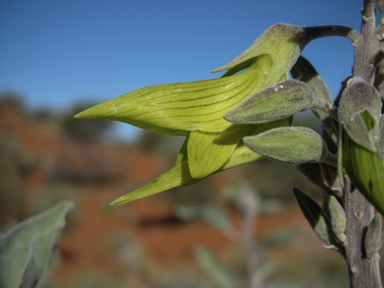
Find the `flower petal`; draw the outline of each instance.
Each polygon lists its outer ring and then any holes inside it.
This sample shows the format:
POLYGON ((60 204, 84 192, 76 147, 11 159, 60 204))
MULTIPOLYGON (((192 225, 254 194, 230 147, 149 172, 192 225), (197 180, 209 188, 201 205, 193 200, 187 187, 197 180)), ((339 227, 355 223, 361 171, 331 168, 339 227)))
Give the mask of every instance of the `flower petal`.
POLYGON ((252 127, 248 125, 236 125, 237 129, 215 133, 196 131, 191 132, 188 143, 188 154, 189 166, 192 178, 198 179, 206 177, 220 169, 228 160, 230 158, 233 151, 241 140, 252 127))
MULTIPOLYGON (((196 179, 192 179, 189 168, 189 161, 186 155, 185 150, 188 139, 186 139, 180 152, 178 160, 175 166, 160 176, 154 181, 113 201, 109 206, 114 206, 124 204, 136 200, 165 191, 178 186, 188 186, 200 181, 204 178, 196 179)), ((234 150, 227 162, 219 169, 212 173, 216 173, 251 162, 264 158, 264 157, 251 151, 241 142, 240 142, 234 150)), ((285 119, 258 125, 246 125, 252 127, 252 131, 248 131, 248 135, 254 135, 276 127, 287 126, 291 124, 291 119, 285 119)))
POLYGON ((177 83, 146 87, 107 101, 77 114, 75 118, 90 118, 114 120, 128 123, 141 128, 168 135, 188 135, 189 131, 198 130, 208 132, 218 132, 229 128, 232 124, 226 121, 222 117, 225 113, 236 106, 251 95, 264 87, 264 83, 272 64, 271 58, 267 55, 263 55, 254 59, 252 65, 245 71, 231 76, 208 80, 183 83, 177 83))
POLYGON ((202 179, 192 179, 189 172, 188 161, 184 160, 176 165, 168 171, 160 176, 154 181, 145 186, 142 187, 123 196, 110 203, 109 206, 115 206, 123 204, 146 197, 160 192, 165 191, 178 186, 185 185, 190 185, 200 181, 202 179))
POLYGON ((274 83, 278 82, 281 76, 291 69, 299 56, 303 45, 306 41, 308 36, 304 28, 304 27, 288 24, 280 23, 272 26, 256 39, 252 45, 228 64, 212 71, 213 72, 223 71, 228 69, 227 73, 231 74, 233 70, 238 70, 237 65, 244 65, 251 59, 260 55, 267 54, 272 58, 273 64, 272 68, 266 80, 265 87, 272 85, 274 83))

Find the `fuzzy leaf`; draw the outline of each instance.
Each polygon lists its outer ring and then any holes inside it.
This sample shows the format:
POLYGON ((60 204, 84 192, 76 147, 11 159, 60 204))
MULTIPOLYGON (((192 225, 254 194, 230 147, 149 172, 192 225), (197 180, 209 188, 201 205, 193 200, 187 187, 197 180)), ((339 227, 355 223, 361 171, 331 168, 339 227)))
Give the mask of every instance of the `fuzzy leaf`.
POLYGON ((314 200, 308 195, 295 186, 293 192, 294 196, 300 207, 300 208, 313 230, 320 239, 328 245, 335 244, 334 236, 330 228, 331 224, 329 219, 326 215, 322 209, 315 200, 314 200))
POLYGON ((372 260, 372 259, 376 253, 378 253, 382 245, 381 240, 382 219, 380 215, 381 214, 376 214, 374 218, 372 220, 368 228, 365 238, 365 246, 366 258, 370 260, 372 260))
POLYGON ((331 195, 334 194, 341 196, 342 192, 342 184, 339 176, 337 167, 332 166, 324 163, 320 163, 321 171, 321 173, 327 185, 331 190, 332 191, 331 195))
POLYGON ((375 88, 367 83, 360 77, 354 77, 349 82, 342 95, 339 105, 339 120, 352 140, 363 147, 375 153, 377 152, 376 144, 379 138, 379 125, 381 113, 381 105, 382 105, 380 96, 375 88))
POLYGON ((234 123, 253 123, 255 124, 268 122, 286 118, 293 116, 295 113, 306 110, 313 107, 315 103, 316 96, 312 89, 305 83, 297 80, 287 80, 275 84, 260 91, 254 94, 239 105, 225 114, 224 117, 227 121, 234 123))
POLYGON ((61 232, 65 225, 65 218, 74 206, 72 202, 62 202, 48 210, 30 218, 14 226, 11 230, 4 234, 0 235, 0 288, 34 288, 39 282, 45 269, 46 269, 52 253, 61 238, 61 232))
POLYGON ((339 240, 343 243, 346 241, 346 237, 345 233, 346 229, 346 218, 345 213, 343 208, 338 201, 334 196, 330 196, 329 199, 328 206, 330 214, 331 222, 333 231, 339 240))
MULTIPOLYGON (((318 73, 314 67, 307 59, 302 56, 300 56, 295 64, 292 68, 291 73, 293 78, 304 82, 308 84, 315 93, 316 95, 320 97, 326 101, 333 106, 333 98, 330 90, 328 86, 318 73)), ((312 108, 312 111, 321 122, 329 135, 334 142, 337 143, 338 136, 338 132, 335 126, 331 117, 328 113, 316 108, 312 108)))
POLYGON ((253 151, 259 154, 272 159, 286 163, 297 164, 308 162, 318 162, 325 158, 328 154, 328 151, 325 143, 321 137, 317 133, 310 129, 305 127, 283 127, 266 131, 266 132, 253 136, 245 137, 243 140, 246 146, 253 151))
POLYGON ((304 163, 294 166, 310 181, 316 185, 330 194, 334 193, 333 192, 329 187, 326 181, 323 176, 322 172, 321 165, 320 163, 304 163))
POLYGON ((316 70, 312 64, 304 56, 300 56, 294 66, 292 67, 291 72, 293 78, 299 80, 308 84, 317 95, 322 98, 328 102, 332 104, 333 103, 333 99, 332 95, 328 86, 321 77, 316 70))

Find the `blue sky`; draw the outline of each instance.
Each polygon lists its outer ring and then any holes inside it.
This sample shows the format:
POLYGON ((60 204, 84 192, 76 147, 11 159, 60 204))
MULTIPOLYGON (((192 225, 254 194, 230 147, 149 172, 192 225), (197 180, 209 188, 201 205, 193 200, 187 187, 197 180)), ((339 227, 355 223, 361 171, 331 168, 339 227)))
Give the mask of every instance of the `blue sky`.
MULTIPOLYGON (((153 1, 145 0, 136 1, 128 0, 68 0, 64 1, 50 0, 0 0, 0 92, 12 91, 24 96, 27 107, 34 109, 41 107, 56 109, 68 108, 76 102, 88 101, 101 102, 142 87, 150 85, 208 79, 221 76, 209 72, 227 63, 251 45, 260 34, 271 25, 281 22, 306 26, 336 24, 349 26, 359 31, 361 19, 360 9, 364 1, 332 0, 312 1, 306 0, 276 1, 240 0, 235 1, 217 0, 162 0, 153 1)), ((303 50, 304 56, 311 60, 330 87, 333 94, 337 94, 341 81, 350 74, 353 62, 353 48, 349 40, 334 37, 314 41, 303 50)), ((118 130, 129 138, 134 137, 136 130, 125 124, 120 124, 118 130)))

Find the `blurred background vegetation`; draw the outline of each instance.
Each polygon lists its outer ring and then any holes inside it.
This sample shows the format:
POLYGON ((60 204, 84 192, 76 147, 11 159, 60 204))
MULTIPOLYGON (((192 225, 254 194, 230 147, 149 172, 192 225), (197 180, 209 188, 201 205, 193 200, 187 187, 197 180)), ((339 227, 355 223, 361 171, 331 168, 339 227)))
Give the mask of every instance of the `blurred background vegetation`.
MULTIPOLYGON (((319 200, 319 190, 302 176, 294 167, 265 159, 213 175, 193 186, 181 187, 118 207, 107 207, 112 200, 149 182, 173 166, 183 139, 144 131, 133 142, 110 141, 114 123, 100 120, 74 119, 73 115, 96 103, 77 103, 70 109, 59 111, 43 109, 31 111, 24 106, 22 97, 11 93, 3 93, 0 97, 0 232, 5 232, 16 223, 63 200, 73 200, 76 206, 70 217, 58 249, 62 259, 40 287, 52 288, 71 287, 77 288, 110 287, 249 287, 250 277, 256 277, 260 287, 347 287, 347 271, 340 256, 335 251, 325 251, 321 243, 312 232, 298 208, 291 193, 291 188, 296 185, 319 200), (244 184, 252 194, 252 207, 244 208, 241 195, 244 184), (256 262, 252 276, 247 270, 251 261, 256 262), (254 254, 247 252, 246 241, 254 246, 254 254), (250 225, 245 220, 248 214, 253 219, 250 225), (248 240, 243 237, 244 231, 248 231, 248 240)), ((308 126, 319 131, 319 122, 309 113, 300 113, 294 120, 295 125, 308 126)))

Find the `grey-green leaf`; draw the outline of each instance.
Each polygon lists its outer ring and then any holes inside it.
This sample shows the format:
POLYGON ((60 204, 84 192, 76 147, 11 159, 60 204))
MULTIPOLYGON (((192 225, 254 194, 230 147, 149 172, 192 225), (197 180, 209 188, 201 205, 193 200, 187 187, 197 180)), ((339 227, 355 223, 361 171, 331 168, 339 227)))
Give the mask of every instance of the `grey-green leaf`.
POLYGON ((342 184, 339 176, 337 167, 329 165, 324 163, 320 163, 321 171, 321 173, 328 186, 333 192, 332 194, 335 194, 341 197, 342 193, 342 184))
POLYGON ((296 80, 287 80, 275 84, 264 89, 254 94, 233 109, 227 112, 224 116, 225 120, 235 123, 253 123, 258 124, 287 118, 298 112, 306 110, 314 106, 316 98, 317 97, 313 91, 306 83, 296 80))
POLYGON ((293 164, 299 164, 307 162, 317 162, 324 161, 328 162, 329 158, 329 153, 325 143, 321 136, 311 129, 304 127, 286 127, 282 128, 272 129, 260 134, 243 138, 243 142, 249 149, 261 155, 281 162, 293 164))
POLYGON ((333 98, 330 89, 318 73, 314 66, 310 62, 309 60, 302 56, 300 56, 294 66, 292 67, 291 72, 293 78, 299 80, 308 84, 317 95, 322 98, 328 102, 332 104, 333 102, 333 98))
POLYGON ((366 82, 360 77, 355 77, 350 79, 341 97, 339 105, 339 121, 343 126, 353 141, 365 148, 375 153, 377 152, 376 143, 378 142, 380 133, 379 126, 382 105, 380 96, 377 90, 371 85, 366 82), (367 124, 364 119, 369 119, 374 123, 367 124), (367 128, 373 127, 370 129, 367 128))
MULTIPOLYGON (((294 66, 292 67, 291 74, 293 78, 304 82, 308 84, 315 93, 330 104, 333 105, 333 98, 330 90, 328 86, 318 73, 312 64, 307 59, 302 56, 300 56, 294 66)), ((316 108, 312 108, 313 113, 319 118, 327 132, 333 141, 337 144, 338 133, 336 128, 330 115, 322 110, 316 108)))
POLYGON ((5 234, 0 235, 0 288, 32 288, 37 286, 46 268, 51 256, 61 237, 61 232, 65 225, 65 218, 69 212, 73 209, 74 204, 71 202, 61 202, 52 208, 44 212, 30 218, 16 225, 5 234))
POLYGON ((329 194, 334 194, 334 191, 331 190, 323 176, 322 171, 322 169, 320 163, 304 163, 294 166, 310 181, 315 184, 323 190, 327 192, 329 194))
POLYGON ((343 208, 338 201, 334 196, 330 196, 329 199, 328 206, 330 214, 331 222, 333 230, 338 239, 343 243, 346 241, 346 237, 345 233, 346 227, 346 218, 345 213, 343 208))
POLYGON ((374 256, 380 249, 382 245, 381 240, 381 235, 382 221, 381 216, 380 214, 376 214, 374 218, 372 220, 368 228, 365 238, 365 246, 366 258, 370 260, 374 257, 374 256))
POLYGON ((309 223, 313 230, 319 238, 328 245, 335 244, 334 236, 330 228, 331 224, 329 219, 324 212, 317 202, 308 195, 295 186, 293 192, 294 196, 300 207, 305 217, 309 223))

